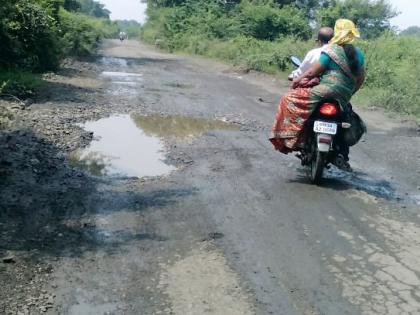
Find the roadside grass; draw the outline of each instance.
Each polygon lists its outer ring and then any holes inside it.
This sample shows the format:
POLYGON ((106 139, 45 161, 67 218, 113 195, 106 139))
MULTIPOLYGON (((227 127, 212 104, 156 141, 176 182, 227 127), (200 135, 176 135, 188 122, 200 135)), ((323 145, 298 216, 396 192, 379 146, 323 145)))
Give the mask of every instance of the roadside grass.
POLYGON ((10 122, 14 119, 14 114, 8 107, 3 105, 8 103, 2 103, 1 98, 12 99, 20 101, 20 97, 28 97, 32 95, 38 89, 43 86, 44 82, 41 78, 41 75, 23 71, 19 70, 10 71, 0 70, 0 130, 6 128, 10 122))
POLYGON ((33 94, 36 90, 40 88, 45 84, 42 79, 40 74, 35 74, 30 72, 19 70, 0 70, 0 96, 6 96, 11 95, 16 97, 29 96, 33 94))
POLYGON ((367 41, 361 41, 357 43, 365 51, 367 80, 364 86, 355 96, 355 101, 363 105, 374 107, 380 107, 393 112, 404 115, 408 115, 420 118, 420 89, 418 88, 420 79, 420 38, 413 36, 397 36, 391 33, 386 33, 380 37, 367 41))
POLYGON ((218 60, 228 62, 233 65, 249 70, 253 70, 273 74, 279 74, 287 70, 291 70, 289 59, 291 55, 304 56, 308 50, 314 47, 315 43, 311 41, 303 41, 293 37, 287 37, 274 41, 269 41, 259 40, 252 37, 243 36, 239 36, 226 40, 204 38, 200 36, 186 36, 178 38, 177 46, 176 48, 172 45, 158 39, 154 40, 150 39, 147 35, 140 38, 152 44, 159 40, 159 48, 172 52, 181 52, 209 57, 218 60))

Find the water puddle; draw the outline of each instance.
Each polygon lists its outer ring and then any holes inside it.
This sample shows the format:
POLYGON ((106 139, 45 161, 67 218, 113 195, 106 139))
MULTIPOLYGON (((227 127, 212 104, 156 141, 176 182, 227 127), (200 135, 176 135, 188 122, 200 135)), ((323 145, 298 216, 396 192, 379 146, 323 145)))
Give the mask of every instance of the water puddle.
POLYGON ((138 84, 136 82, 124 81, 114 81, 113 83, 122 85, 135 86, 138 84))
POLYGON ((96 121, 87 122, 81 126, 85 129, 94 133, 94 139, 87 149, 74 152, 70 157, 70 161, 73 165, 81 167, 94 176, 122 176, 145 177, 166 175, 176 168, 165 164, 164 145, 161 139, 174 137, 182 139, 200 135, 210 130, 238 130, 237 126, 222 121, 184 116, 164 116, 156 115, 144 116, 137 114, 130 115, 116 115, 96 121))
POLYGON ((113 87, 107 91, 110 95, 115 96, 120 96, 122 95, 127 97, 131 97, 136 96, 138 92, 137 87, 143 80, 143 75, 140 73, 118 72, 113 72, 105 71, 107 72, 102 72, 102 76, 109 80, 113 83, 113 87))
POLYGON ((85 129, 94 133, 94 139, 89 147, 78 152, 74 152, 70 158, 73 165, 79 166, 85 169, 94 176, 129 176, 138 177, 159 176, 167 174, 174 170, 175 167, 165 164, 164 148, 162 141, 157 137, 152 136, 142 130, 130 115, 117 115, 95 121, 87 122, 81 126, 85 129))
POLYGON ((119 77, 117 78, 124 77, 142 77, 143 75, 139 73, 120 72, 113 72, 106 71, 102 72, 102 75, 110 77, 119 77))
POLYGON ((209 131, 216 130, 239 130, 238 126, 219 120, 210 120, 203 118, 198 118, 187 116, 176 115, 168 116, 155 115, 145 116, 134 114, 133 113, 132 118, 135 124, 140 128, 148 135, 163 138, 173 137, 182 138, 197 136, 209 131))
POLYGON ((347 185, 355 187, 372 195, 378 197, 383 198, 388 200, 395 199, 395 190, 390 183, 384 180, 370 178, 368 175, 361 172, 351 172, 353 173, 344 172, 334 167, 332 167, 325 175, 326 178, 335 180, 338 179, 347 185))
POLYGON ((114 66, 127 67, 128 65, 127 60, 122 58, 108 57, 102 57, 101 62, 101 63, 105 65, 114 66))
POLYGON ((118 72, 102 72, 102 76, 110 80, 112 83, 117 84, 122 84, 126 85, 135 86, 139 83, 143 81, 143 75, 139 73, 118 72))

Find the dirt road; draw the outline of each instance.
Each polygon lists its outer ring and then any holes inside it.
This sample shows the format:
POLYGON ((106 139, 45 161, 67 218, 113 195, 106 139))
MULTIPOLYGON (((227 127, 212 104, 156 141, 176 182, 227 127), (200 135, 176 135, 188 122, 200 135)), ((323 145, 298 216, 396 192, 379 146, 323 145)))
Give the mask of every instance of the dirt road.
POLYGON ((296 158, 275 153, 267 139, 279 97, 286 88, 286 83, 261 74, 239 72, 215 62, 189 57, 164 54, 133 41, 107 41, 98 60, 66 63, 62 73, 47 75, 48 84, 29 107, 3 102, 15 119, 0 134, 1 155, 0 272, 0 314, 212 314, 216 315, 253 314, 420 314, 420 151, 420 136, 412 122, 388 118, 377 110, 361 111, 368 123, 369 133, 351 154, 354 173, 348 174, 335 170, 329 171, 322 187, 310 185, 296 158))

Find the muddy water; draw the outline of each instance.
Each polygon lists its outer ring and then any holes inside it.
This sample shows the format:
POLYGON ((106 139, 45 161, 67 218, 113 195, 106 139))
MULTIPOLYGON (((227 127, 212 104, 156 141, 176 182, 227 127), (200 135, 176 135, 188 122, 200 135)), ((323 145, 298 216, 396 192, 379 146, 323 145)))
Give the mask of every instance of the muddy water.
POLYGON ((124 176, 145 177, 166 175, 176 168, 164 163, 165 157, 164 146, 162 139, 171 137, 184 138, 195 136, 211 130, 237 130, 236 126, 222 121, 184 116, 166 116, 156 115, 144 116, 137 114, 130 115, 116 115, 96 121, 91 121, 82 125, 83 128, 94 133, 94 139, 88 148, 75 152, 71 156, 72 163, 83 168, 95 176, 124 176))
POLYGON ((143 80, 143 74, 125 71, 123 70, 128 70, 128 63, 126 59, 120 58, 104 57, 101 61, 102 65, 110 66, 119 70, 120 71, 105 71, 101 73, 101 78, 111 82, 111 87, 107 91, 107 93, 113 96, 123 97, 136 97, 138 94, 138 87, 142 84, 143 80))
POLYGON ((102 57, 100 61, 103 65, 112 66, 127 67, 128 65, 127 60, 123 58, 107 57, 102 57))
POLYGON ((199 118, 187 116, 175 115, 168 116, 156 115, 143 116, 141 115, 133 114, 132 116, 134 123, 146 133, 146 134, 163 138, 173 137, 182 138, 200 135, 206 132, 214 130, 238 130, 238 126, 218 120, 210 120, 203 118, 199 118))
POLYGON ((158 176, 167 174, 176 168, 166 164, 162 161, 165 159, 163 143, 159 138, 147 134, 135 124, 133 119, 128 115, 116 115, 101 120, 88 122, 83 125, 85 129, 94 133, 94 139, 89 147, 79 152, 74 153, 72 157, 73 163, 81 166, 95 176, 114 175, 142 177, 149 176, 158 176))
POLYGON ((138 80, 142 80, 140 79, 143 75, 139 73, 120 72, 102 72, 102 75, 105 77, 115 78, 129 80, 133 80, 133 78, 136 78, 138 80))
POLYGON ((138 73, 120 72, 102 72, 102 77, 108 80, 110 80, 113 86, 108 91, 109 94, 114 96, 135 97, 138 93, 138 87, 143 81, 142 74, 138 73))

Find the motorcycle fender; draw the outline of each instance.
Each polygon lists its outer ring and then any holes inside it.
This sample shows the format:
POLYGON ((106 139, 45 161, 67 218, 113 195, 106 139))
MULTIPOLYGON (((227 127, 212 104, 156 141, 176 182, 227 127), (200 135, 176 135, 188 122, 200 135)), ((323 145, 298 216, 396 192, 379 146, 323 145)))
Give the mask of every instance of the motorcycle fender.
POLYGON ((332 135, 324 134, 317 134, 317 144, 319 152, 329 152, 332 144, 332 135))

